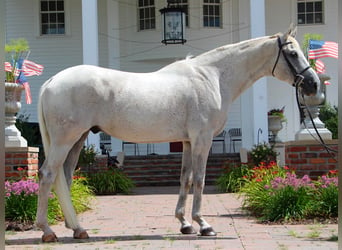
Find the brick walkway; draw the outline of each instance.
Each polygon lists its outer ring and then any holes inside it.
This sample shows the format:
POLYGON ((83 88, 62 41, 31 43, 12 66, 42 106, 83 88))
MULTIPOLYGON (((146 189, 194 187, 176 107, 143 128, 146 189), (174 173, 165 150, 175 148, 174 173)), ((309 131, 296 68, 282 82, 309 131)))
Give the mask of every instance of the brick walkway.
MULTIPOLYGON (((94 201, 94 210, 83 213, 79 216, 82 226, 88 230, 90 238, 86 240, 73 240, 72 231, 65 228, 63 222, 52 227, 59 238, 59 242, 51 244, 41 244, 41 231, 11 232, 6 232, 6 249, 93 249, 284 249, 338 249, 338 241, 330 241, 337 233, 337 224, 329 225, 265 225, 256 223, 254 219, 243 214, 240 209, 241 202, 236 195, 216 193, 214 187, 207 187, 203 201, 202 213, 218 234, 216 237, 202 237, 194 235, 182 235, 179 231, 180 223, 174 218, 174 211, 177 200, 178 187, 145 187, 136 189, 134 195, 100 196, 94 201)), ((187 213, 189 219, 190 213, 192 194, 188 200, 187 213)), ((198 225, 194 225, 198 230, 198 225)))

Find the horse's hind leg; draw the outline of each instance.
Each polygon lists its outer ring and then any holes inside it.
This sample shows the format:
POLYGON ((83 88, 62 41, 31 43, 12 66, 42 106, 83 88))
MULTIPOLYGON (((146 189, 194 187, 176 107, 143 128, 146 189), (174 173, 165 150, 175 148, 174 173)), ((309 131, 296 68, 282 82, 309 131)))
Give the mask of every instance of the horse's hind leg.
MULTIPOLYGON (((80 152, 84 144, 84 139, 88 136, 88 132, 87 132, 82 135, 82 137, 75 144, 70 151, 68 155, 64 164, 64 173, 69 191, 70 192, 72 181, 73 174, 77 164, 80 152)), ((80 239, 89 238, 87 233, 83 228, 79 227, 80 228, 74 229, 74 238, 80 239)), ((67 228, 71 228, 72 230, 72 223, 69 223, 69 218, 65 217, 65 224, 67 228)))
POLYGON ((51 189, 51 187, 54 182, 59 171, 59 169, 63 169, 62 165, 69 151, 70 147, 59 147, 61 148, 50 147, 50 152, 45 160, 43 165, 39 171, 39 185, 38 200, 36 222, 37 226, 43 230, 43 234, 42 238, 43 242, 54 242, 58 240, 55 234, 48 225, 47 217, 48 201, 49 196, 51 189))
POLYGON ((194 228, 192 226, 185 218, 185 208, 187 197, 188 194, 192 184, 192 175, 191 152, 191 146, 189 142, 183 142, 183 151, 182 166, 180 182, 181 186, 180 185, 180 190, 178 202, 176 208, 175 214, 176 218, 178 218, 181 223, 181 227, 180 231, 184 234, 195 234, 196 232, 194 228))

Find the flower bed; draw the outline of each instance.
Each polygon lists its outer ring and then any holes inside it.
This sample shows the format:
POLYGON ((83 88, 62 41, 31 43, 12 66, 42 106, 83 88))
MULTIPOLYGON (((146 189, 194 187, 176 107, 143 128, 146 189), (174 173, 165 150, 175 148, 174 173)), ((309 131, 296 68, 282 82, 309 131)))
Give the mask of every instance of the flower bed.
MULTIPOLYGON (((36 217, 39 184, 36 177, 24 177, 18 181, 5 181, 5 216, 7 223, 7 229, 22 230, 31 229, 36 217)), ((91 208, 91 201, 93 197, 93 193, 92 189, 88 187, 86 178, 82 177, 74 177, 71 189, 71 196, 76 213, 80 213, 91 208)), ((57 198, 55 194, 51 192, 49 201, 48 218, 49 223, 55 223, 58 221, 63 219, 63 215, 57 198)))
POLYGON ((258 167, 253 167, 246 165, 231 167, 229 171, 223 175, 218 183, 224 188, 223 180, 230 180, 225 182, 226 187, 234 187, 229 190, 227 189, 222 191, 238 191, 244 199, 243 208, 250 212, 259 219, 263 221, 290 221, 310 219, 316 218, 321 219, 337 218, 338 202, 338 172, 334 170, 329 171, 328 174, 320 176, 317 180, 311 180, 307 174, 302 177, 298 177, 293 169, 278 166, 274 161, 267 164, 261 163, 258 167))

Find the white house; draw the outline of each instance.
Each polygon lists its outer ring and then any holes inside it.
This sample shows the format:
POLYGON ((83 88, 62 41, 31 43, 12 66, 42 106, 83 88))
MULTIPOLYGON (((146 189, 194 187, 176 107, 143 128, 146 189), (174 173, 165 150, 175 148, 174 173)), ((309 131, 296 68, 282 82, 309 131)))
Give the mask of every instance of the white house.
MULTIPOLYGON (((6 2, 6 41, 15 38, 23 37, 27 39, 31 49, 30 60, 45 66, 43 75, 29 78, 33 102, 30 106, 23 103, 21 112, 30 115, 29 122, 37 122, 37 105, 39 88, 46 80, 61 70, 71 66, 86 63, 127 71, 140 72, 154 71, 170 63, 190 55, 196 55, 222 45, 241 41, 253 37, 285 32, 292 22, 298 25, 297 39, 302 42, 304 33, 317 33, 323 35, 324 40, 337 41, 338 0, 332 0, 178 0, 187 13, 185 34, 187 42, 183 45, 165 45, 161 43, 161 16, 159 10, 167 6, 167 0, 12 0, 6 2)), ((294 89, 289 86, 273 78, 263 78, 237 100, 229 111, 229 119, 226 125, 226 132, 231 128, 242 128, 242 145, 247 148, 259 142, 267 139, 267 113, 268 109, 285 107, 287 122, 279 135, 283 141, 292 141, 300 127, 298 110, 296 105, 294 89)), ((326 94, 328 102, 337 106, 337 81, 338 71, 336 58, 323 58, 327 71, 331 78, 331 85, 327 86, 326 94)), ((169 143, 150 145, 154 152, 160 154, 169 154, 169 143)), ((122 142, 112 138, 112 154, 122 150, 122 142)), ((147 145, 139 145, 140 153, 145 154, 147 145)), ((215 143, 213 151, 222 151, 221 145, 215 143)), ((133 153, 133 145, 127 145, 127 153, 133 153)), ((89 137, 89 141, 98 141, 98 135, 89 137)), ((226 143, 229 150, 229 136, 226 137, 226 143)))

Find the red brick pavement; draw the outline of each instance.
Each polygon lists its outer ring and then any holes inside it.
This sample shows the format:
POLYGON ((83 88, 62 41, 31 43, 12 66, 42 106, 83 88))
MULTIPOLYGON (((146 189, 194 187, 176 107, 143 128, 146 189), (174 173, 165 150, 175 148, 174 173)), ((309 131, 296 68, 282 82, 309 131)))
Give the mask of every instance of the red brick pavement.
MULTIPOLYGON (((338 241, 330 241, 337 233, 337 224, 329 225, 265 225, 257 223, 254 219, 247 216, 241 211, 241 202, 236 195, 217 193, 213 187, 207 187, 203 200, 202 213, 218 233, 217 237, 202 237, 195 235, 182 235, 179 231, 180 223, 174 218, 174 211, 177 200, 178 187, 146 187, 144 188, 137 188, 134 195, 98 196, 94 202, 94 209, 78 216, 82 226, 88 230, 90 238, 86 240, 76 240, 72 238, 72 231, 64 227, 64 223, 52 226, 59 239, 59 243, 47 244, 42 244, 40 239, 42 232, 34 230, 23 232, 6 232, 6 249, 64 249, 178 249, 305 249, 338 249, 338 241)), ((187 214, 190 219, 192 195, 190 195, 187 208, 187 214)), ((198 225, 194 225, 198 230, 198 225)))

